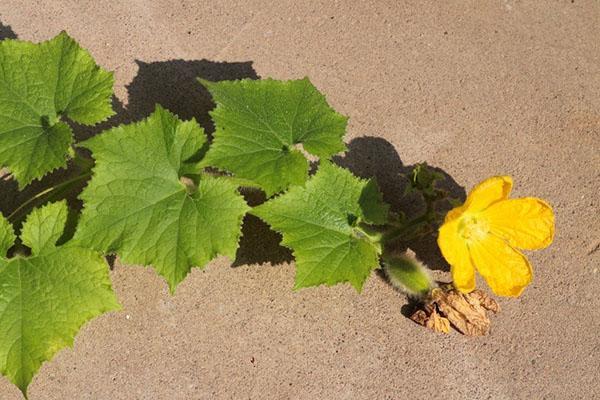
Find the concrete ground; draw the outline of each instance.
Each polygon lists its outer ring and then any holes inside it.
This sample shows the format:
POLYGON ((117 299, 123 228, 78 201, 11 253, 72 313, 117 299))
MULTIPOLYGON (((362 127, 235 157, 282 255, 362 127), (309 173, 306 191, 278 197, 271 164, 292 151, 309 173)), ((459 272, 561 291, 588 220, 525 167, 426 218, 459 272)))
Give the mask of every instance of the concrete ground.
MULTIPOLYGON (((524 1, 277 1, 113 1, 3 0, 0 4, 0 35, 41 42, 64 29, 90 51, 100 65, 115 72, 118 122, 145 117, 157 102, 187 118, 195 116, 206 126, 210 100, 193 78, 228 79, 259 76, 286 79, 308 76, 338 111, 350 117, 347 139, 351 151, 339 161, 361 175, 378 175, 388 201, 401 206, 399 173, 412 164, 423 160, 449 174, 458 192, 493 174, 511 174, 515 181, 514 196, 538 196, 548 200, 555 208, 557 229, 552 247, 529 255, 535 269, 535 281, 519 299, 499 299, 503 311, 493 318, 493 334, 483 338, 434 334, 413 323, 401 313, 406 300, 374 273, 360 296, 349 285, 291 291, 295 268, 288 252, 278 247, 278 238, 256 220, 247 219, 242 247, 232 269, 230 260, 217 259, 203 271, 194 270, 173 297, 151 268, 116 265, 111 278, 125 310, 100 317, 84 327, 74 346, 44 365, 30 387, 30 399, 405 399, 600 399, 600 272, 600 4, 596 0, 524 1)), ((0 210, 9 212, 21 200, 9 183, 0 192, 0 210)), ((431 242, 416 249, 436 270, 446 268, 431 242)), ((18 390, 1 378, 0 400, 20 399, 18 390)))

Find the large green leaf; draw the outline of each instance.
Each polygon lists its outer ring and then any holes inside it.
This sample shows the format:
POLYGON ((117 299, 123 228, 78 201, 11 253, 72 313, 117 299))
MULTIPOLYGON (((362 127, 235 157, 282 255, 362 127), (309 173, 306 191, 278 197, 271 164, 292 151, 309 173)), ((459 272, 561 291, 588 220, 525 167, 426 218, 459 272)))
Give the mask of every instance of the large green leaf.
POLYGON ((72 129, 61 119, 65 117, 82 124, 94 124, 104 120, 112 115, 111 99, 113 82, 112 74, 99 68, 89 53, 63 32, 51 40, 37 44, 15 40, 0 41, 0 166, 8 167, 21 187, 57 168, 65 166, 72 140, 72 129))
POLYGON ((286 189, 291 185, 302 185, 308 177, 309 163, 298 147, 302 145, 305 151, 315 156, 326 159, 344 150, 345 146, 342 140, 347 122, 347 118, 335 112, 327 103, 324 96, 306 79, 290 81, 262 80, 248 80, 213 82, 201 81, 211 93, 217 106, 211 113, 216 126, 213 144, 202 164, 215 167, 228 171, 241 178, 250 180, 260 185, 269 196, 286 189))
POLYGON ((331 285, 341 282, 349 282, 359 292, 371 271, 378 266, 378 257, 381 252, 381 247, 375 238, 367 232, 363 224, 382 224, 387 216, 388 206, 383 203, 374 183, 356 177, 346 170, 325 162, 320 168, 316 175, 309 180, 304 187, 297 186, 290 189, 287 193, 275 198, 256 208, 251 212, 270 224, 272 228, 283 234, 283 244, 292 249, 296 260, 297 267, 295 288, 313 286, 322 284, 331 285))
MULTIPOLYGON (((4 253, 0 253, 0 371, 26 395, 28 385, 44 361, 49 360, 61 349, 72 345, 75 336, 83 324, 102 313, 120 308, 112 289, 106 262, 98 253, 76 246, 72 242, 56 247, 56 242, 61 235, 67 219, 67 205, 61 201, 33 211, 23 225, 22 241, 33 250, 30 257, 17 256, 11 259, 6 259, 4 253)), ((0 238, 12 235, 12 228, 8 229, 6 221, 0 215, 0 238)))
POLYGON ((248 208, 236 186, 222 178, 203 177, 196 185, 185 185, 182 176, 191 168, 187 161, 201 150, 206 140, 204 133, 195 121, 183 122, 160 106, 148 119, 139 123, 118 127, 87 140, 82 145, 92 150, 96 163, 93 177, 81 196, 84 202, 84 209, 75 239, 87 246, 106 252, 116 252, 125 263, 151 265, 167 280, 172 292, 194 266, 202 267, 219 253, 234 258, 240 236, 242 219, 248 208))

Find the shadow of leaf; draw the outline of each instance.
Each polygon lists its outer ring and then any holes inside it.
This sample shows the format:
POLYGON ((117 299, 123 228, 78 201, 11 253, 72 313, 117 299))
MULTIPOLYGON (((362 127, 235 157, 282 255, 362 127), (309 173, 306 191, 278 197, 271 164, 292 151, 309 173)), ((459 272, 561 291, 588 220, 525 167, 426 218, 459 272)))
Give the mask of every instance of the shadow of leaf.
MULTIPOLYGON (((392 211, 405 213, 409 218, 418 215, 425 210, 426 205, 423 198, 416 193, 405 195, 405 190, 409 182, 408 178, 415 165, 404 165, 394 146, 386 140, 380 137, 365 136, 354 139, 348 144, 348 151, 343 155, 334 157, 334 163, 349 169, 356 175, 363 178, 375 177, 383 194, 383 198, 391 207, 392 211)), ((409 247, 416 253, 417 257, 432 269, 443 270, 448 270, 448 266, 441 255, 436 242, 438 236, 434 233, 415 241, 404 243, 398 243, 398 250, 409 247)), ((463 201, 466 196, 464 188, 442 169, 430 166, 434 170, 442 174, 444 178, 438 184, 438 188, 446 190, 450 197, 463 201)), ((443 213, 451 209, 450 203, 438 210, 443 213)))
POLYGON ((212 81, 247 79, 259 79, 251 61, 239 62, 215 62, 207 60, 173 60, 162 62, 152 62, 148 63, 137 60, 139 70, 133 81, 127 86, 129 97, 128 111, 133 118, 137 118, 149 115, 153 111, 157 103, 175 113, 184 120, 195 118, 205 129, 210 135, 214 130, 209 114, 214 107, 210 93, 197 81, 197 77, 212 81))
POLYGON ((0 41, 6 39, 17 39, 17 37, 16 33, 12 30, 11 26, 3 24, 0 20, 0 41))

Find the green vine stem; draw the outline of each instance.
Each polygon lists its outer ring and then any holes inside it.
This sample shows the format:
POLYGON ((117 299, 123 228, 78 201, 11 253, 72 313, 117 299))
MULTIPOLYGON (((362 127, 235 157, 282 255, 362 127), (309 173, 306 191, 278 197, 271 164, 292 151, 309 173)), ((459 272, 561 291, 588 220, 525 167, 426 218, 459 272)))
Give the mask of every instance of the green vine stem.
POLYGON ((92 160, 76 152, 71 147, 70 151, 73 156, 72 161, 71 161, 74 167, 82 172, 78 175, 67 180, 56 184, 36 194, 24 202, 10 214, 6 217, 13 225, 26 215, 34 208, 51 199, 58 199, 76 184, 89 178, 92 174, 91 170, 94 164, 92 160))
POLYGON ((63 194, 75 184, 90 177, 92 174, 91 170, 70 179, 48 188, 38 193, 24 202, 16 209, 12 213, 8 215, 7 219, 13 224, 18 221, 32 209, 36 207, 37 203, 46 197, 50 197, 50 195, 59 196, 63 194))

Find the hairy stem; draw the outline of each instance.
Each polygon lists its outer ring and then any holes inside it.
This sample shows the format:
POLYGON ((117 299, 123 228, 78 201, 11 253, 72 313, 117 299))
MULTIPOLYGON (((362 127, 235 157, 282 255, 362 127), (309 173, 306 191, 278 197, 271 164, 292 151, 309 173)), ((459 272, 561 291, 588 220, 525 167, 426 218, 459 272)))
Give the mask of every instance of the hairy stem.
POLYGON ((431 276, 428 268, 416 258, 415 254, 411 250, 404 253, 392 256, 383 254, 382 259, 382 263, 383 269, 393 287, 407 294, 411 297, 415 299, 423 300, 428 297, 432 289, 436 287, 436 283, 431 276))

